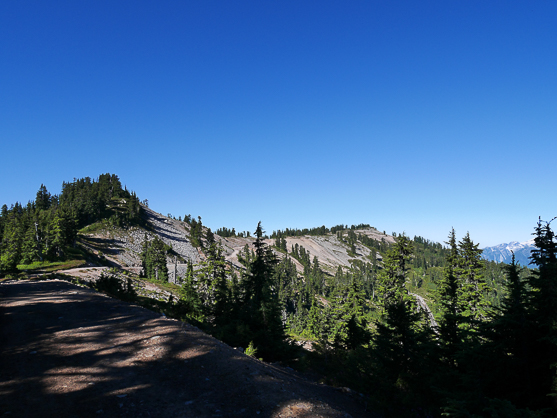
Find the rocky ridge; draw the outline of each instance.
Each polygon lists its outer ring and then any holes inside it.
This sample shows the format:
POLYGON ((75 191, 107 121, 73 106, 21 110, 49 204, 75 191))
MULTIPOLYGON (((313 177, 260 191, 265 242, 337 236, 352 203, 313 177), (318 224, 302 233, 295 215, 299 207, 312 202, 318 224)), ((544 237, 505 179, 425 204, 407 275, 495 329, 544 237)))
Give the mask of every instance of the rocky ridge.
MULTIPOLYGON (((102 251, 103 255, 117 266, 131 270, 139 268, 141 264, 140 256, 145 239, 151 240, 156 233, 167 245, 171 246, 178 257, 167 257, 167 265, 171 282, 185 275, 188 260, 197 265, 204 260, 204 254, 192 245, 189 238, 189 227, 187 223, 164 216, 147 207, 143 207, 148 230, 135 227, 125 230, 116 228, 87 236, 83 243, 91 242, 91 248, 96 244, 96 251, 102 251)), ((356 254, 352 256, 348 253, 348 245, 340 240, 333 234, 323 236, 309 236, 287 237, 286 241, 288 253, 297 244, 304 247, 309 253, 312 261, 316 255, 322 268, 328 274, 334 274, 339 265, 347 269, 355 261, 370 262, 370 249, 362 245, 356 245, 356 254)), ((229 237, 225 238, 215 235, 215 239, 222 245, 226 261, 236 269, 240 270, 244 268, 238 261, 238 255, 246 246, 253 248, 254 237, 229 237)), ((374 228, 355 230, 356 234, 366 235, 379 241, 383 240, 388 243, 392 243, 396 240, 392 236, 381 233, 374 228)), ((299 272, 303 272, 303 267, 297 260, 293 259, 299 272)), ((278 258, 283 258, 285 254, 273 249, 278 258)), ((274 245, 274 239, 268 239, 264 241, 270 246, 274 245)))

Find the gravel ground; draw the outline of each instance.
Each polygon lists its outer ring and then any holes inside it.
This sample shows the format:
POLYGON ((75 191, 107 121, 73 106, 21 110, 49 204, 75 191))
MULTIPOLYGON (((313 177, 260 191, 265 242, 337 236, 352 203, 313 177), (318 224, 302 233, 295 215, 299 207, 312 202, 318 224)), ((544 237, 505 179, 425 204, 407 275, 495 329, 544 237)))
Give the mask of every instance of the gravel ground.
POLYGON ((191 325, 166 318, 148 310, 107 297, 91 290, 62 281, 23 281, 0 284, 0 415, 7 417, 271 417, 360 417, 373 416, 367 411, 360 396, 307 381, 291 370, 255 360, 211 337, 191 325))

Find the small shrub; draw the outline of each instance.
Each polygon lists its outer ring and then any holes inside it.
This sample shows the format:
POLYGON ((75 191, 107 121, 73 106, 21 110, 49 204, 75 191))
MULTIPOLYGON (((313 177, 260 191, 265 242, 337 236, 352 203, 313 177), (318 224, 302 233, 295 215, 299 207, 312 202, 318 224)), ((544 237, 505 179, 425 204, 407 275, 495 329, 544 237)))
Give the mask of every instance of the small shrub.
POLYGON ((253 346, 253 341, 251 341, 245 351, 245 354, 251 357, 255 357, 256 353, 257 353, 257 348, 253 346))
POLYGON ((99 291, 105 292, 110 295, 117 297, 124 300, 134 300, 137 296, 137 295, 133 286, 133 282, 129 277, 124 281, 115 276, 111 274, 107 275, 103 272, 100 277, 95 284, 94 287, 99 291))

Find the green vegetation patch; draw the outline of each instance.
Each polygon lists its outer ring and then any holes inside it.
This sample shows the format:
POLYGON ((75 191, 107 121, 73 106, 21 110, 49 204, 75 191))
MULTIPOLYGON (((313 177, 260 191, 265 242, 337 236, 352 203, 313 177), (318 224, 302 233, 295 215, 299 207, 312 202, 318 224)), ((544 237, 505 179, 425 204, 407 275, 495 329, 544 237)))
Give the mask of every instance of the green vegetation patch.
POLYGON ((52 262, 48 261, 38 262, 34 262, 30 264, 22 264, 17 266, 18 270, 30 273, 34 271, 49 272, 68 269, 77 268, 82 266, 86 264, 86 261, 82 259, 75 259, 77 260, 59 261, 52 262))
POLYGON ((93 223, 82 228, 78 231, 81 234, 94 234, 96 233, 105 231, 110 225, 108 221, 104 219, 103 220, 93 223))

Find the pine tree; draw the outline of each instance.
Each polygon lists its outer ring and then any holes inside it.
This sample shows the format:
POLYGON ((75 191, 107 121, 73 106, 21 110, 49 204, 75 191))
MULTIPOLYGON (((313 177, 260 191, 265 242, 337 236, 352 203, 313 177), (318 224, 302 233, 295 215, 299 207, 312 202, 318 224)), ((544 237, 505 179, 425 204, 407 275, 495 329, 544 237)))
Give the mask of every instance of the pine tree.
POLYGON ((463 316, 466 321, 466 328, 473 330, 477 330, 479 323, 487 318, 491 307, 487 295, 490 289, 483 274, 484 266, 485 262, 481 257, 482 250, 478 248, 480 244, 474 244, 468 233, 459 243, 459 255, 457 265, 457 273, 459 281, 458 292, 459 303, 461 307, 463 316))
POLYGON ((267 298, 271 288, 271 280, 273 271, 277 261, 273 253, 266 245, 263 240, 263 232, 260 221, 255 232, 256 239, 254 242, 254 257, 250 264, 250 270, 249 274, 245 275, 242 283, 244 290, 244 301, 246 305, 251 305, 252 309, 257 309, 260 305, 265 296, 267 298))
POLYGON ((521 279, 513 254, 511 264, 507 266, 507 277, 505 285, 507 292, 500 308, 491 322, 483 326, 483 333, 488 341, 483 348, 482 362, 481 366, 485 372, 483 378, 486 382, 487 393, 490 398, 508 399, 521 408, 530 406, 530 400, 540 395, 534 392, 535 383, 532 374, 535 360, 531 347, 531 343, 535 338, 529 316, 529 301, 526 281, 521 279))
POLYGON ((166 255, 170 247, 164 244, 164 243, 157 235, 150 241, 148 240, 146 235, 143 244, 143 250, 141 256, 143 268, 143 273, 147 278, 164 281, 168 281, 168 270, 166 260, 166 255))
POLYGON ((399 303, 414 299, 409 295, 405 285, 407 279, 408 265, 410 257, 412 253, 412 243, 407 237, 403 235, 396 242, 386 256, 384 262, 383 269, 378 279, 378 291, 382 305, 383 310, 395 303, 399 303))
POLYGON ((481 249, 473 242, 468 233, 457 245, 454 228, 452 229, 447 243, 449 247, 445 262, 444 274, 438 284, 435 296, 439 311, 439 334, 445 359, 449 365, 455 366, 457 362, 457 357, 462 354, 471 354, 466 351, 472 348, 466 345, 477 343, 479 338, 478 331, 482 323, 486 321, 490 314, 491 305, 489 301, 488 294, 491 290, 484 276, 484 262, 481 258, 481 249))
POLYGON ((535 229, 534 238, 536 249, 532 250, 531 259, 539 268, 528 279, 528 283, 531 289, 529 296, 530 316, 530 324, 533 332, 531 357, 535 360, 531 369, 534 388, 537 395, 532 401, 532 407, 553 407, 553 412, 557 411, 555 404, 552 400, 556 395, 557 381, 556 377, 557 357, 557 243, 549 222, 544 222, 540 219, 535 229))
POLYGON ((366 304, 365 295, 361 282, 352 277, 351 281, 348 288, 348 292, 345 307, 347 314, 345 318, 347 318, 347 335, 346 344, 347 348, 352 349, 369 342, 370 336, 368 329, 368 322, 366 317, 364 308, 366 304))
POLYGON ((207 230, 206 236, 207 246, 210 247, 215 243, 215 238, 213 233, 209 227, 207 230))
POLYGON ((405 287, 409 261, 412 251, 412 242, 403 234, 398 236, 396 242, 387 253, 384 260, 384 268, 381 272, 378 279, 379 283, 378 290, 380 297, 382 312, 382 320, 377 323, 377 331, 373 338, 372 363, 372 370, 378 390, 382 391, 385 398, 390 405, 402 402, 400 394, 405 392, 406 402, 412 403, 419 402, 423 405, 426 401, 424 397, 429 390, 427 380, 430 357, 436 354, 431 352, 431 333, 427 323, 417 309, 415 300, 405 287))
POLYGON ((45 184, 41 184, 41 186, 36 195, 35 203, 38 210, 46 210, 50 208, 51 200, 51 196, 44 185, 45 184))
POLYGON ((319 262, 317 256, 314 256, 313 263, 309 272, 309 279, 311 280, 313 289, 316 294, 323 294, 324 288, 324 282, 323 273, 320 267, 319 262))
POLYGON ((36 228, 36 223, 32 221, 32 222, 28 224, 22 243, 21 254, 21 262, 24 264, 30 264, 36 261, 42 260, 42 254, 40 251, 39 243, 37 239, 38 234, 36 228))
POLYGON ((180 298, 177 303, 176 310, 179 315, 184 315, 199 320, 203 318, 202 302, 196 289, 194 275, 193 266, 190 260, 188 260, 186 272, 185 276, 183 277, 180 292, 180 298))
POLYGON ((323 344, 323 341, 327 341, 327 336, 323 329, 324 322, 323 317, 322 309, 320 305, 314 297, 311 302, 311 306, 307 318, 307 329, 313 337, 323 344))
POLYGON ((260 221, 255 232, 254 251, 253 257, 248 263, 248 268, 243 276, 241 284, 242 290, 243 320, 249 327, 252 338, 248 342, 253 341, 260 354, 264 356, 274 356, 284 341, 284 330, 276 285, 273 281, 275 268, 277 261, 271 249, 267 247, 263 240, 263 231, 260 221))
POLYGON ((437 286, 437 290, 435 295, 439 308, 439 333, 443 346, 445 359, 453 366, 455 363, 455 358, 461 339, 461 334, 459 326, 461 318, 461 306, 459 302, 459 283, 456 270, 459 262, 459 256, 454 229, 450 231, 448 243, 449 247, 444 274, 437 286))
POLYGON ((21 249, 25 228, 21 216, 18 212, 20 207, 16 205, 7 216, 4 226, 3 237, 3 242, 1 243, 0 264, 0 270, 5 271, 14 271, 21 260, 21 249))
POLYGON ((204 313, 208 320, 213 323, 227 314, 229 297, 227 285, 227 277, 226 264, 222 248, 218 244, 214 243, 207 249, 207 259, 202 263, 197 276, 197 290, 203 307, 204 313))

